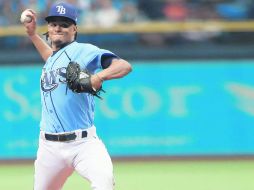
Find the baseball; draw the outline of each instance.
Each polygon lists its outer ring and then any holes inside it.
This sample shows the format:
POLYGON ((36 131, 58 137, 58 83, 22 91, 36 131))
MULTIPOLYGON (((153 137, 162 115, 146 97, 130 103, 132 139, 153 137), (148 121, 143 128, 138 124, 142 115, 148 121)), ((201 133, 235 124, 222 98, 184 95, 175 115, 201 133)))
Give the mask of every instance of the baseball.
POLYGON ((30 23, 32 20, 31 12, 28 10, 26 10, 22 12, 20 19, 21 23, 30 23))

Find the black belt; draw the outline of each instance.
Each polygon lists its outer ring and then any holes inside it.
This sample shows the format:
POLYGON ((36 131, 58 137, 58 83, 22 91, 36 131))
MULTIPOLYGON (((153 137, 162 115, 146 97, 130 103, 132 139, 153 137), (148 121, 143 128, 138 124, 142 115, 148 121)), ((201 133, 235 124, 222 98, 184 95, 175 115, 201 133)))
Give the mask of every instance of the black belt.
MULTIPOLYGON (((75 133, 61 134, 47 134, 46 132, 45 137, 45 139, 51 141, 57 141, 62 142, 74 140, 78 137, 77 136, 75 133)), ((87 136, 87 131, 82 131, 82 138, 88 137, 87 136)))

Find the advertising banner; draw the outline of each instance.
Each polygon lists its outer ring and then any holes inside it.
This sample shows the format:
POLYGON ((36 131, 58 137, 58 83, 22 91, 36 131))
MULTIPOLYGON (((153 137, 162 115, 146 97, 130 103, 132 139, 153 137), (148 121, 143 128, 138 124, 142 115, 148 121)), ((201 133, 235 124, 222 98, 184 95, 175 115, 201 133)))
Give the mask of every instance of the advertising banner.
MULTIPOLYGON (((188 156, 211 155, 239 155, 254 154, 254 72, 254 65, 252 60, 201 60, 197 61, 149 61, 132 62, 134 71, 123 79, 107 81, 103 84, 106 93, 102 93, 103 100, 96 99, 95 124, 97 128, 97 132, 106 145, 111 156, 188 156)), ((25 158, 35 158, 39 131, 40 111, 40 83, 41 65, 15 67, 15 73, 12 67, 0 67, 1 89, 1 103, 0 126, 1 130, 0 139, 0 159, 25 158)))

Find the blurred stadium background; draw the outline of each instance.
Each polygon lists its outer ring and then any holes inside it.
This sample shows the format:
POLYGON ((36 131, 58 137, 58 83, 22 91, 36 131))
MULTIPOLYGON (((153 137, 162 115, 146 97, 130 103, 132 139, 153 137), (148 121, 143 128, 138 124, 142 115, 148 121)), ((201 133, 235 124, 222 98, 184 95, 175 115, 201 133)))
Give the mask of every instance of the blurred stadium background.
MULTIPOLYGON (((186 190, 254 190, 254 160, 254 54, 254 0, 68 0, 79 8, 78 42, 91 43, 114 52, 131 63, 134 70, 129 76, 121 80, 105 82, 106 95, 103 101, 97 101, 96 122, 99 134, 105 143, 115 163, 117 190, 148 190, 152 189, 167 190, 171 189, 186 190)), ((20 14, 26 7, 36 10, 38 17, 38 31, 42 36, 46 31, 46 24, 43 19, 53 1, 45 0, 0 0, 0 76, 1 80, 0 141, 0 189, 32 189, 33 175, 33 161, 36 155, 40 115, 40 104, 39 81, 43 61, 26 36, 25 32, 19 21, 20 14)), ((65 189, 83 189, 84 182, 75 174, 66 184, 65 189)))

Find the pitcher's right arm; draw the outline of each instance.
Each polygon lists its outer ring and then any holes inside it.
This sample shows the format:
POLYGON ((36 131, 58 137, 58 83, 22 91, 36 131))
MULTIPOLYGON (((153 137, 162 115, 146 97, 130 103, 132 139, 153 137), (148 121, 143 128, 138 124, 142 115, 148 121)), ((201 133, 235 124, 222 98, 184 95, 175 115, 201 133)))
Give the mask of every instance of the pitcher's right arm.
POLYGON ((47 60, 49 56, 51 56, 53 52, 50 46, 41 38, 39 34, 36 33, 36 13, 31 9, 27 9, 28 13, 26 13, 32 17, 32 21, 28 23, 27 22, 23 23, 24 27, 26 28, 26 32, 28 36, 32 42, 43 59, 45 61, 47 60))

